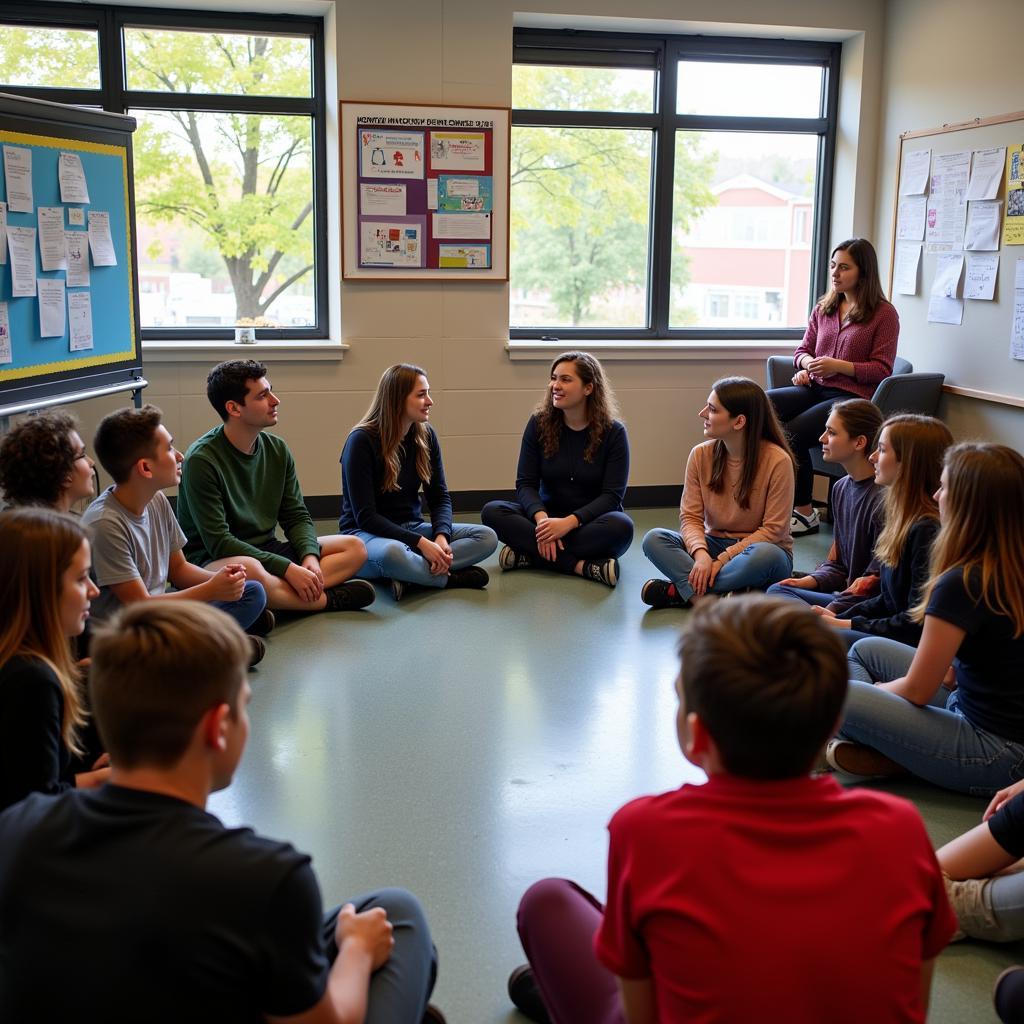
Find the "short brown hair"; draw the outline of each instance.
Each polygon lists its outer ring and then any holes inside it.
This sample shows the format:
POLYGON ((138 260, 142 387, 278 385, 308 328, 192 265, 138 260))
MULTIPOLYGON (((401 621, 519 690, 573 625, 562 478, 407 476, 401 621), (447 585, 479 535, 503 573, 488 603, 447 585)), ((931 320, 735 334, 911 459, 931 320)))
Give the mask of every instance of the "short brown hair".
POLYGON ((78 429, 78 422, 74 416, 64 411, 50 411, 24 420, 8 432, 0 441, 0 487, 7 502, 12 505, 34 505, 55 506, 68 485, 78 454, 70 439, 71 432, 78 429))
POLYGON ((686 712, 696 712, 717 746, 727 771, 738 776, 762 779, 786 779, 806 773, 835 727, 846 696, 848 673, 846 651, 838 636, 803 603, 759 596, 700 602, 679 645, 682 689, 686 712))
POLYGON ((124 484, 129 478, 133 467, 141 459, 155 455, 156 441, 155 432, 162 422, 162 411, 151 403, 139 409, 129 408, 120 409, 103 417, 93 438, 93 446, 100 463, 116 484, 124 484))
POLYGON ((883 416, 879 408, 871 401, 859 397, 835 402, 830 411, 838 417, 848 435, 855 439, 862 436, 866 439, 865 456, 874 450, 876 439, 883 422, 883 416))
POLYGON ((226 703, 237 713, 240 687, 250 657, 249 645, 240 627, 225 613, 202 602, 184 600, 172 602, 139 602, 122 608, 108 623, 95 629, 91 646, 90 688, 94 715, 105 746, 113 762, 128 769, 144 765, 165 768, 173 767, 186 751, 200 719, 211 709, 226 703))

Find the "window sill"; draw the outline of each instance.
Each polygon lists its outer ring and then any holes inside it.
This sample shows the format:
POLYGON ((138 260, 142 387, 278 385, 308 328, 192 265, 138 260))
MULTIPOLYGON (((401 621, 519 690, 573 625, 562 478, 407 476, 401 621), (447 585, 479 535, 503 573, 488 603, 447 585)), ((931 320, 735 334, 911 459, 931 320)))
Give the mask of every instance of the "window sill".
POLYGON ((258 341, 254 344, 239 344, 225 340, 162 341, 142 342, 142 355, 146 363, 200 362, 212 358, 220 360, 256 358, 268 362, 285 361, 342 361, 350 346, 343 342, 327 340, 323 341, 288 340, 280 341, 258 341))
POLYGON ((575 348, 591 352, 603 360, 648 361, 734 361, 764 358, 773 355, 790 355, 799 346, 799 340, 785 339, 778 340, 719 341, 711 340, 692 341, 666 340, 640 340, 636 341, 563 339, 559 341, 548 341, 537 339, 510 339, 506 345, 510 361, 548 361, 561 352, 575 348))

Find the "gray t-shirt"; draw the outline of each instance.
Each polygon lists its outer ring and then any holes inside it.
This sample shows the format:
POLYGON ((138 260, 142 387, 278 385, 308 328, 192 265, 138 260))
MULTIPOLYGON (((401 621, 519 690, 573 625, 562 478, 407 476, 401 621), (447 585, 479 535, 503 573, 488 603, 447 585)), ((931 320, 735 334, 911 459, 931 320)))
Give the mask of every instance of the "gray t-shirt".
POLYGON ((140 579, 150 595, 156 596, 166 591, 171 554, 182 549, 186 539, 163 492, 158 492, 140 516, 133 515, 114 495, 112 486, 103 491, 84 513, 83 523, 91 533, 93 572, 101 593, 92 603, 92 616, 99 621, 109 618, 122 606, 109 588, 115 584, 140 579))

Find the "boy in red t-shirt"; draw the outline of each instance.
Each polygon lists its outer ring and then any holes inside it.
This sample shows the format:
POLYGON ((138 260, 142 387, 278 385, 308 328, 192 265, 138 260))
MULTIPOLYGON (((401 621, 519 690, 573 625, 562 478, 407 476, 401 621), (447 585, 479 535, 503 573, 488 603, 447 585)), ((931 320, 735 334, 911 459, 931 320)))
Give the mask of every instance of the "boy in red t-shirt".
POLYGON ((515 1005, 533 1020, 570 1024, 741 1022, 785 1019, 788 1024, 925 1021, 934 959, 953 935, 955 924, 932 848, 916 808, 892 795, 859 789, 844 790, 830 777, 811 777, 811 766, 839 720, 847 688, 847 663, 841 642, 805 607, 761 596, 701 604, 680 644, 678 736, 685 757, 708 773, 708 782, 627 803, 611 820, 607 907, 567 880, 547 879, 528 889, 519 907, 518 928, 530 965, 514 971, 508 985, 515 1005))

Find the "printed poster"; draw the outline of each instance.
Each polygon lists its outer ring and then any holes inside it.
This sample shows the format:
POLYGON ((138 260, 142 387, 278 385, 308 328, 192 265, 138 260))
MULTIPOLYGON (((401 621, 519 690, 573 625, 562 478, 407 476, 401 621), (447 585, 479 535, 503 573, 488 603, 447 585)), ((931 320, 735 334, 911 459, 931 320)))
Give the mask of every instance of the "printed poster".
POLYGON ((493 207, 492 188, 492 176, 461 176, 442 174, 437 178, 437 204, 431 209, 438 209, 445 212, 491 212, 493 207))
POLYGON ((406 185, 395 183, 362 183, 359 187, 359 211, 361 215, 406 216, 407 210, 406 185))
POLYGON ((443 268, 468 269, 490 268, 490 245, 461 245, 439 244, 439 266, 443 268))
POLYGON ((363 127, 359 131, 360 178, 401 178, 424 179, 424 132, 379 131, 363 127))
POLYGON ((454 132, 432 131, 430 141, 430 158, 432 170, 443 170, 484 172, 486 168, 486 135, 482 132, 454 132))
POLYGON ((1006 167, 1007 183, 1003 238, 1003 245, 1024 245, 1024 144, 1010 147, 1007 150, 1006 167))
POLYGON ((423 244, 425 224, 423 218, 395 218, 387 221, 362 220, 360 224, 360 265, 384 267, 422 267, 424 263, 424 248, 423 244))

